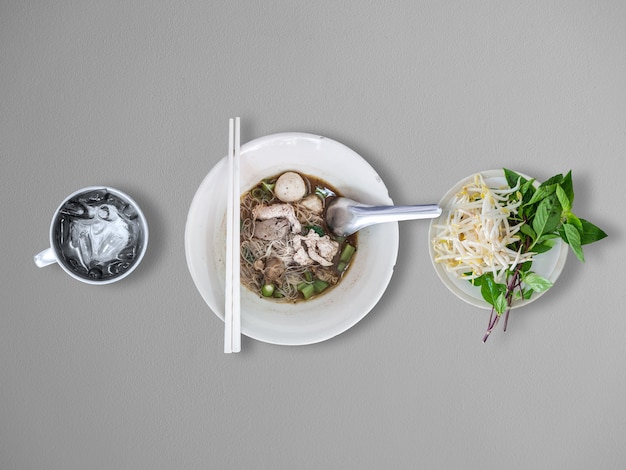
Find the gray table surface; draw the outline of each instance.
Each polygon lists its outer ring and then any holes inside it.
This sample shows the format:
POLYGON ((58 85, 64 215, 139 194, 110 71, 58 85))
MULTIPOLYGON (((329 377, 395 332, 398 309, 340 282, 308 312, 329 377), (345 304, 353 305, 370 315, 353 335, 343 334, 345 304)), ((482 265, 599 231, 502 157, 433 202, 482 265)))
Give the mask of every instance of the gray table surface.
POLYGON ((626 322, 623 286, 626 116, 626 3, 619 1, 450 2, 446 1, 88 1, 43 2, 4 0, 0 4, 0 189, 2 200, 0 311, 0 467, 4 469, 403 468, 618 469, 626 460, 626 322), (225 153, 228 117, 242 116, 242 142, 275 132, 299 131, 328 136, 353 148, 379 172, 396 204, 435 202, 458 180, 477 171, 506 166, 542 179, 572 169, 576 191, 575 212, 605 228, 610 238, 587 248, 584 266, 571 255, 555 287, 539 301, 513 314, 506 334, 499 327, 485 346, 481 340, 489 315, 455 298, 436 277, 427 252, 427 223, 419 221, 400 224, 400 254, 391 283, 379 304, 357 326, 327 342, 301 347, 281 347, 244 338, 240 355, 223 354, 223 324, 202 301, 186 267, 183 232, 190 202, 203 177, 225 153), (67 193, 96 183, 128 190, 144 208, 152 231, 146 260, 127 280, 105 287, 86 286, 68 277, 56 266, 36 269, 31 257, 46 246, 51 213, 67 193))

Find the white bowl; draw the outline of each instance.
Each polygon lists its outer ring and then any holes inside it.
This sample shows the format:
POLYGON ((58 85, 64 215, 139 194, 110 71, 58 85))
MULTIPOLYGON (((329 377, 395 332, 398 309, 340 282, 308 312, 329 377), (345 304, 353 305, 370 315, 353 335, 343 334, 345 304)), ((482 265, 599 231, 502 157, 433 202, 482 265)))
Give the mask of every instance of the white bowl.
MULTIPOLYGON (((307 301, 294 304, 281 303, 260 297, 246 288, 241 288, 241 321, 242 333, 252 338, 269 343, 285 345, 303 345, 327 340, 347 330, 358 322, 375 306, 388 286, 397 258, 399 233, 397 221, 370 227, 359 231, 357 252, 350 268, 339 285, 325 294, 307 301)), ((288 170, 293 170, 321 178, 335 187, 345 196, 368 204, 393 205, 381 178, 367 162, 351 149, 329 138, 303 133, 280 133, 259 138, 242 145, 240 165, 242 194, 263 179, 288 170)), ((219 318, 224 319, 226 209, 227 161, 225 156, 213 168, 201 183, 190 205, 185 232, 185 248, 188 267, 197 288, 206 303, 219 318)))
MULTIPOLYGON (((483 299, 480 288, 472 285, 469 281, 460 279, 445 269, 441 263, 435 262, 435 253, 433 249, 432 241, 437 235, 436 225, 440 223, 448 216, 450 203, 453 198, 462 188, 473 180, 474 174, 463 179, 456 184, 444 195, 439 204, 443 211, 441 217, 431 220, 429 231, 429 252, 432 264, 439 278, 454 295, 466 302, 474 306, 485 309, 489 309, 493 307, 483 299)), ((560 275, 567 259, 568 247, 561 239, 555 239, 554 246, 548 251, 533 257, 532 271, 548 279, 554 283, 560 275)), ((487 170, 478 172, 482 175, 487 186, 494 188, 503 186, 507 184, 503 170, 487 170)), ((536 300, 548 291, 534 292, 530 299, 517 300, 512 304, 512 308, 522 307, 536 300)), ((520 175, 529 180, 533 178, 520 173, 520 175)), ((535 182, 535 186, 539 186, 539 182, 535 182)))

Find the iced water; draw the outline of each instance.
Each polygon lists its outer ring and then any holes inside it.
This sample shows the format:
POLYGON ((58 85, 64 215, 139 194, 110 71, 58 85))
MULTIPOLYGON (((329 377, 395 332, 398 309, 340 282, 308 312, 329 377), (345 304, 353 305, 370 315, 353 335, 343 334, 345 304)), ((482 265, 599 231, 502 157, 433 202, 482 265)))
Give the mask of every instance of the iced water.
POLYGON ((143 241, 141 222, 138 212, 129 202, 105 189, 83 193, 66 202, 60 210, 57 219, 56 244, 64 265, 81 277, 104 280, 121 275, 132 266, 142 249, 143 241))

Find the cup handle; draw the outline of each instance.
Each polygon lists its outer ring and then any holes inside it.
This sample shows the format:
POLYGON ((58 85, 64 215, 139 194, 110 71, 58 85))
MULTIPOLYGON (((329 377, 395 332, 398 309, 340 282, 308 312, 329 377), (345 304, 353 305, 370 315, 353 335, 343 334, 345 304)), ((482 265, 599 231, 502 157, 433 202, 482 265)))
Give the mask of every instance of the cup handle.
POLYGON ((57 259, 52 248, 47 248, 34 256, 34 261, 37 266, 41 268, 57 262, 57 259))

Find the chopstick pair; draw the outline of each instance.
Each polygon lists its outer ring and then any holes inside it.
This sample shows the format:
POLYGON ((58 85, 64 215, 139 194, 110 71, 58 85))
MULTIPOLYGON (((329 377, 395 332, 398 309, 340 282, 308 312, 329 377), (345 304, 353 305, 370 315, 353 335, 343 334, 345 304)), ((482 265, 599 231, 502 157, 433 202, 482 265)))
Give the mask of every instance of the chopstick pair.
POLYGON ((227 228, 226 249, 226 271, 225 312, 224 353, 240 352, 241 348, 240 290, 240 172, 240 117, 229 119, 228 170, 227 228))

